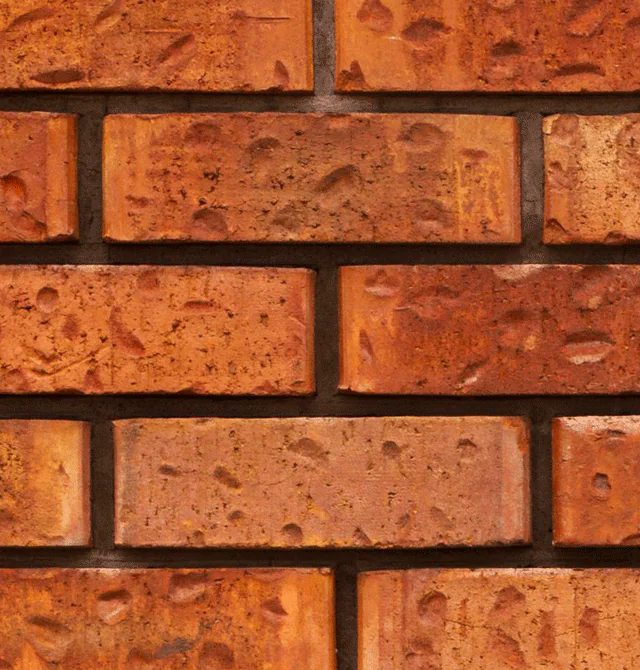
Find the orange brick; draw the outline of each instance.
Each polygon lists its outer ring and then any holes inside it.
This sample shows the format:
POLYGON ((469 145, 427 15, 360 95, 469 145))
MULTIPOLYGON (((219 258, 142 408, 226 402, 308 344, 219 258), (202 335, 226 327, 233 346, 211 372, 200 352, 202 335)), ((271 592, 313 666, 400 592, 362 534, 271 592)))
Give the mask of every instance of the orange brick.
POLYGON ((544 241, 549 244, 594 243, 617 244, 640 241, 638 222, 640 215, 640 156, 637 151, 640 140, 640 114, 619 116, 593 116, 559 115, 544 119, 546 188, 544 241))
POLYGON ((0 425, 0 538, 0 546, 88 546, 90 542, 90 425, 81 422, 67 421, 51 421, 1 420, 0 425))
POLYGON ((69 670, 145 670, 153 668, 204 670, 260 667, 287 670, 335 670, 335 656, 333 576, 330 571, 304 569, 128 570, 0 570, 0 628, 3 634, 0 649, 0 666, 17 670, 42 670, 53 667, 69 670))
POLYGON ((585 416, 554 419, 553 425, 553 498, 554 520, 553 529, 554 543, 560 545, 624 545, 640 543, 640 518, 638 477, 640 473, 640 416, 607 417, 585 416))
POLYGON ((529 450, 527 425, 522 419, 493 417, 424 417, 372 418, 220 419, 138 419, 115 422, 116 474, 116 544, 129 546, 338 547, 356 546, 395 547, 516 544, 530 541, 529 450))
POLYGON ((363 266, 342 268, 340 287, 341 367, 340 389, 358 393, 459 395, 637 393, 640 389, 640 342, 632 335, 640 305, 640 266, 568 266, 516 265, 512 266, 363 266))
POLYGON ((589 668, 593 670, 634 667, 640 652, 636 637, 628 635, 638 621, 638 599, 640 595, 640 572, 636 570, 489 569, 475 570, 426 570, 363 573, 359 578, 359 670, 412 670, 416 668, 454 668, 458 670, 504 670, 512 668, 589 668))
POLYGON ((505 117, 414 114, 382 114, 332 115, 266 114, 217 114, 141 116, 109 116, 105 121, 104 146, 104 234, 108 240, 129 242, 162 241, 448 242, 511 243, 520 242, 519 136, 517 120, 505 117))
POLYGON ((614 0, 489 0, 478 2, 463 0, 438 0, 430 3, 412 0, 336 0, 337 64, 337 90, 422 91, 527 91, 534 92, 637 91, 640 87, 640 74, 635 66, 640 25, 640 0, 619 3, 614 0))
POLYGON ((309 394, 314 390, 313 355, 313 272, 299 269, 143 266, 0 266, 0 328, 4 342, 0 352, 0 393, 165 393, 281 395, 309 394))
POLYGON ((0 112, 0 242, 40 242, 78 239, 78 221, 76 195, 76 116, 42 113, 22 113, 0 112))
POLYGON ((39 0, 13 0, 0 6, 0 31, 3 37, 0 47, 0 88, 11 89, 152 90, 233 91, 311 91, 313 87, 310 0, 241 0, 173 2, 126 2, 122 0, 51 0, 44 4, 39 0))

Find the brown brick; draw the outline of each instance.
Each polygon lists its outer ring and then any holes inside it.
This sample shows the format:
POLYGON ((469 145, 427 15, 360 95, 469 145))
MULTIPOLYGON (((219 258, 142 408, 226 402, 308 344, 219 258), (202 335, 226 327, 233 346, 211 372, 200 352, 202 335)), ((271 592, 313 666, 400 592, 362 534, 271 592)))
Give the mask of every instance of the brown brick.
POLYGON ((0 112, 0 242, 40 242, 76 239, 78 235, 78 222, 76 196, 76 117, 69 115, 38 113, 22 113, 0 112))
POLYGON ((640 511, 638 501, 638 478, 640 474, 640 416, 611 417, 583 416, 554 419, 553 425, 553 502, 554 518, 553 531, 554 543, 560 545, 623 545, 640 543, 640 511))
POLYGON ((104 233, 108 240, 131 242, 166 240, 172 241, 439 242, 510 243, 520 242, 519 147, 517 120, 505 117, 417 114, 316 115, 312 114, 170 114, 157 116, 112 115, 105 120, 104 149, 104 233))
POLYGON ((485 545, 526 543, 530 540, 529 449, 527 425, 522 419, 494 417, 231 419, 138 419, 115 422, 116 474, 116 544, 131 546, 231 546, 238 547, 343 546, 410 547, 445 545, 485 545))
POLYGON ((359 670, 411 670, 419 668, 443 668, 461 670, 498 670, 534 668, 586 668, 597 670, 634 668, 640 653, 640 644, 630 632, 637 626, 640 592, 640 570, 489 569, 475 570, 426 570, 363 573, 359 578, 359 670))
POLYGON ((567 266, 516 265, 512 266, 363 266, 342 268, 340 293, 341 357, 341 390, 362 393, 458 395, 639 393, 640 389, 640 339, 636 335, 637 314, 640 309, 640 266, 567 266))
POLYGON ((142 266, 0 266, 0 327, 3 345, 0 349, 0 393, 165 393, 283 395, 308 394, 314 390, 313 355, 313 272, 301 269, 142 266))
POLYGON ((3 36, 0 46, 0 88, 11 89, 154 90, 229 91, 311 91, 313 87, 311 36, 311 2, 307 0, 192 0, 188 2, 126 2, 122 0, 86 0, 82 2, 66 0, 13 0, 0 6, 0 30, 3 36))
POLYGON ((157 668, 193 670, 216 670, 248 668, 276 668, 283 670, 335 670, 335 660, 333 576, 329 570, 294 569, 132 570, 0 570, 0 624, 2 635, 0 666, 17 670, 42 670, 53 667, 69 670, 149 670, 157 668))
POLYGON ((544 123, 546 187, 544 241, 549 244, 594 243, 617 244, 640 241, 638 222, 640 215, 640 157, 637 148, 640 142, 640 114, 630 114, 621 116, 593 116, 559 115, 545 118, 544 123))
POLYGON ((90 542, 90 454, 90 425, 81 422, 67 421, 53 421, 1 420, 0 425, 0 538, 0 546, 88 546, 90 542))
POLYGON ((336 0, 337 50, 337 90, 418 91, 422 90, 567 92, 592 91, 637 91, 640 87, 640 74, 635 66, 640 32, 640 1, 621 3, 610 0, 489 0, 478 2, 463 0, 438 0, 432 3, 413 0, 336 0))

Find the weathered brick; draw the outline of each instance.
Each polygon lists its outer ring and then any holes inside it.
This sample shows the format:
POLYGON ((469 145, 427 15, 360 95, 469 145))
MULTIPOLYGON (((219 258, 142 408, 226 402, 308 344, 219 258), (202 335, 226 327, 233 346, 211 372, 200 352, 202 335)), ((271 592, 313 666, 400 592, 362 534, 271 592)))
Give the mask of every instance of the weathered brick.
POLYGON ((544 121, 546 183, 544 241, 549 244, 594 243, 621 244, 629 241, 638 242, 640 238, 638 223, 640 216, 640 155, 637 150, 640 145, 640 114, 630 114, 619 116, 593 116, 559 115, 547 117, 544 121))
POLYGON ((116 544, 131 546, 233 546, 237 547, 342 546, 409 547, 444 545, 484 545, 524 543, 530 541, 529 448, 527 424, 519 418, 484 417, 232 419, 135 419, 115 422, 116 512, 116 544))
POLYGON ((302 269, 142 266, 0 266, 0 327, 3 345, 0 349, 0 393, 166 393, 283 395, 312 393, 314 386, 313 355, 313 296, 314 272, 302 269))
POLYGON ((424 114, 376 114, 336 115, 266 114, 217 114, 140 116, 120 115, 106 117, 104 139, 104 234, 108 240, 131 242, 152 240, 187 241, 425 242, 515 243, 520 241, 519 137, 517 120, 505 117, 424 114))
POLYGON ((53 114, 35 112, 27 113, 0 112, 0 242, 40 242, 76 239, 78 235, 78 222, 76 196, 76 117, 71 115, 53 114))
POLYGON ((515 668, 587 668, 594 670, 634 668, 640 656, 640 644, 630 632, 636 629, 640 594, 640 572, 636 570, 487 569, 477 570, 435 570, 363 573, 359 577, 359 670, 438 668, 462 670, 499 670, 515 668))
POLYGON ((69 670, 148 670, 155 668, 194 670, 220 670, 238 668, 276 668, 284 670, 334 670, 335 660, 333 576, 329 570, 294 569, 130 570, 0 570, 0 620, 1 624, 0 667, 18 670, 42 670, 53 667, 69 670))
POLYGON ((71 421, 1 420, 0 426, 0 546, 88 546, 90 542, 90 426, 86 423, 71 421))
POLYGON ((239 0, 175 2, 126 2, 122 0, 50 0, 45 4, 37 0, 13 0, 0 6, 0 30, 3 36, 0 46, 0 88, 13 89, 154 90, 233 91, 312 91, 313 85, 311 34, 311 2, 307 0, 239 0))
POLYGON ((640 308, 640 266, 550 266, 534 265, 494 266, 435 266, 363 266, 342 268, 340 285, 341 369, 341 390, 362 393, 459 395, 636 393, 640 391, 640 339, 637 335, 637 315, 640 308))
POLYGON ((336 0, 337 52, 337 90, 418 91, 422 90, 567 92, 592 91, 637 91, 640 87, 640 74, 635 66, 640 25, 640 1, 621 3, 610 0, 485 0, 478 2, 463 0, 440 0, 429 3, 417 0, 336 0))
POLYGON ((640 416, 608 417, 584 416, 556 418, 553 422, 553 531, 554 543, 560 545, 623 545, 640 543, 640 510, 638 504, 638 478, 640 474, 640 416))

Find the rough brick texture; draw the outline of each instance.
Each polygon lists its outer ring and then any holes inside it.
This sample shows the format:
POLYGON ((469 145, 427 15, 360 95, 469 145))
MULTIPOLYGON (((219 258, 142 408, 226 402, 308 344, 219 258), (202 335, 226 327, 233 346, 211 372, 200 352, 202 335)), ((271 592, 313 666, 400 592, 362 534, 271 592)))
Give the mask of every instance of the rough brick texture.
POLYGON ((130 420, 115 422, 116 474, 116 543, 137 546, 236 546, 240 547, 341 546, 409 547, 414 546, 515 544, 530 541, 529 455, 527 426, 521 419, 482 417, 447 418, 407 417, 403 418, 355 418, 130 420))
POLYGON ((0 242, 39 242, 75 239, 78 235, 78 221, 76 199, 76 117, 71 115, 53 114, 33 112, 27 113, 0 112, 0 242))
POLYGON ((341 375, 340 387, 346 391, 365 393, 460 395, 542 394, 614 394, 640 391, 640 338, 636 337, 636 316, 640 307, 640 266, 567 266, 518 265, 514 266, 363 266, 342 268, 340 281, 341 375))
POLYGON ((425 570, 367 573, 359 577, 359 670, 407 670, 433 668, 464 670, 496 670, 540 668, 589 668, 595 670, 633 668, 640 656, 637 640, 629 634, 637 625, 640 590, 640 572, 636 570, 484 570, 425 570))
POLYGON ((0 647, 0 667, 18 670, 45 670, 53 667, 68 670, 148 670, 155 668, 194 670, 227 670, 256 667, 289 670, 334 670, 335 664, 333 578, 328 570, 58 570, 0 570, 0 619, 2 627, 2 643, 0 647))
POLYGON ((555 419, 553 423, 553 508, 554 512, 553 535, 555 543, 561 545, 634 545, 640 543, 640 512, 638 482, 640 474, 640 416, 611 417, 585 416, 555 419))
POLYGON ((87 546, 90 542, 90 486, 89 461, 90 425, 80 422, 56 421, 1 420, 0 425, 0 538, 0 546, 87 546))
POLYGON ((336 0, 337 48, 337 89, 343 91, 372 91, 419 90, 568 92, 573 91, 636 91, 640 89, 640 74, 635 66, 640 25, 640 3, 636 0, 620 3, 609 0, 485 0, 478 2, 463 0, 442 0, 426 3, 419 0, 336 0))
POLYGON ((261 268, 120 266, 3 266, 0 270, 0 328, 4 342, 0 352, 0 393, 162 393, 274 395, 307 394, 314 390, 313 357, 313 273, 309 270, 261 268))
POLYGON ((544 119, 546 188, 544 242, 551 244, 594 243, 617 244, 640 241, 640 229, 638 222, 640 215, 640 115, 632 114, 620 116, 593 116, 559 115, 544 119))
POLYGON ((37 0, 13 0, 0 6, 0 31, 4 35, 0 47, 0 89, 76 89, 238 91, 309 91, 313 88, 311 35, 311 3, 307 0, 192 0, 188 2, 127 2, 123 0, 50 0, 47 4, 37 0))
POLYGON ((105 120, 104 149, 104 234, 112 241, 198 241, 421 242, 515 243, 520 240, 520 194, 518 122, 513 118, 484 116, 369 114, 349 115, 267 114, 112 116, 105 120))

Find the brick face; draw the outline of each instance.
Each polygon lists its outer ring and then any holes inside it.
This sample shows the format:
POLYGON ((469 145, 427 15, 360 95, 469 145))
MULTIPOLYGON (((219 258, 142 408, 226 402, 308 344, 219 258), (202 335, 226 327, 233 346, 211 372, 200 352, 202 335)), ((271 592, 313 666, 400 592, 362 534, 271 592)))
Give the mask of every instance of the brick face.
POLYGON ((634 638, 628 637, 637 620, 637 600, 640 594, 640 573, 636 570, 483 570, 424 570, 366 573, 359 576, 359 670, 431 668, 455 668, 461 670, 478 670, 512 668, 632 668, 640 653, 634 638))
POLYGON ((640 514, 637 483, 640 472, 640 416, 607 417, 589 416, 558 418, 553 421, 553 476, 554 542, 559 545, 634 545, 640 542, 640 514))
POLYGON ((446 242, 511 243, 520 241, 518 121, 506 117, 409 114, 316 115, 312 114, 264 114, 107 116, 104 137, 104 233, 108 240, 131 242, 167 240, 172 241, 446 242))
POLYGON ((88 546, 90 542, 89 479, 89 459, 90 425, 81 422, 51 421, 1 420, 0 426, 0 546, 88 546))
POLYGON ((337 89, 341 91, 519 91, 540 92, 635 91, 640 90, 640 77, 634 65, 640 10, 640 2, 618 3, 607 0, 592 2, 533 0, 489 0, 471 3, 466 0, 441 0, 431 3, 401 0, 336 0, 337 89))
POLYGON ((44 670, 53 666, 71 670, 145 670, 158 667, 190 670, 227 669, 256 667, 289 670, 333 670, 335 666, 333 577, 328 570, 252 570, 230 569, 204 570, 4 570, 0 571, 0 620, 2 624, 2 644, 0 648, 0 666, 20 670, 44 670))
POLYGON ((631 114, 619 116, 593 116, 557 115, 544 119, 546 194, 544 240, 550 244, 593 243, 617 244, 640 241, 638 219, 640 215, 640 161, 637 148, 640 137, 640 115, 631 114))
POLYGON ((72 115, 53 114, 33 112, 29 113, 0 112, 0 242, 43 242, 76 239, 78 235, 78 220, 76 198, 76 118, 72 115))
POLYGON ((614 394, 640 391, 640 353, 635 335, 635 316, 640 306, 640 266, 568 266, 517 265, 513 266, 360 266, 340 269, 341 389, 348 392, 367 393, 457 395, 548 394, 614 394))
POLYGON ((300 269, 143 266, 3 266, 0 270, 0 327, 6 344, 0 351, 0 393, 160 393, 282 395, 308 394, 314 390, 313 353, 313 272, 300 269))
POLYGON ((313 88, 311 35, 311 3, 307 0, 237 0, 148 3, 126 3, 122 0, 89 0, 85 2, 54 0, 44 5, 37 0, 13 0, 0 6, 0 31, 4 32, 0 50, 0 87, 7 89, 158 90, 228 91, 309 91, 313 88))
POLYGON ((234 546, 238 547, 347 546, 404 547, 446 545, 485 545, 526 543, 530 538, 529 455, 527 426, 521 419, 482 417, 444 418, 433 417, 377 418, 356 418, 132 420, 115 422, 116 502, 116 544, 139 546, 234 546))

